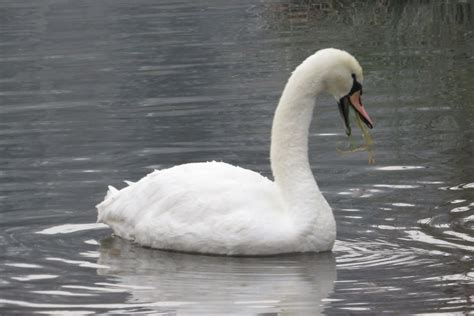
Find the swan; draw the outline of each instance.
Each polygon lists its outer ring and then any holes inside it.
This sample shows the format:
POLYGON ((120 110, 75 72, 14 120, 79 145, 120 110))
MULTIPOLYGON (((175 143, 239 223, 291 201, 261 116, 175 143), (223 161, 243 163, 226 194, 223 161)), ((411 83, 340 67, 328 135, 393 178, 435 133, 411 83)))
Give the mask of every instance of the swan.
POLYGON ((317 95, 326 92, 335 97, 345 125, 346 134, 350 135, 349 111, 351 107, 370 129, 374 126, 361 101, 363 75, 361 67, 355 58, 346 51, 329 48, 320 50, 307 58, 294 70, 284 89, 275 112, 272 128, 270 158, 274 182, 254 171, 221 162, 209 162, 189 163, 151 172, 139 181, 119 190, 110 185, 104 201, 97 205, 98 221, 109 225, 116 235, 147 247, 186 252, 225 255, 242 255, 247 256, 305 252, 319 252, 331 250, 336 238, 336 224, 332 209, 320 191, 310 167, 308 156, 308 134, 317 95))

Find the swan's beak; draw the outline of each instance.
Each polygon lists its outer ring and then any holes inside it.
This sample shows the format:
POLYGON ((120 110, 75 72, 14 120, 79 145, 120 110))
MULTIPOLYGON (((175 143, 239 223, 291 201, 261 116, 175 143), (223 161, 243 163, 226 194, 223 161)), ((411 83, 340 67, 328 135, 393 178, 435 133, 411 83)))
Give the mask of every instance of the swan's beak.
POLYGON ((371 129, 373 128, 373 123, 361 102, 360 96, 362 92, 359 90, 350 95, 347 95, 340 99, 338 106, 346 128, 346 133, 348 136, 351 135, 351 128, 349 118, 349 113, 350 105, 354 109, 359 116, 362 121, 371 129))

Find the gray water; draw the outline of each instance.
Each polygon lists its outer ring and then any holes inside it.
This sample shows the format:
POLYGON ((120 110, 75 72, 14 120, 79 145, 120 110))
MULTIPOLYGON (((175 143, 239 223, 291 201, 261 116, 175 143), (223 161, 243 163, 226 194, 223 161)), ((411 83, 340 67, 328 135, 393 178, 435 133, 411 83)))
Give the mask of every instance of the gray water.
MULTIPOLYGON (((170 315, 196 314, 291 315, 297 314, 468 313, 474 310, 474 170, 473 166, 474 88, 474 3, 470 1, 186 1, 128 1, 2 0, 0 10, 0 314, 119 314, 146 313, 170 315), (292 69, 315 50, 334 46, 353 52, 365 69, 364 102, 374 122, 375 164, 369 165, 366 152, 340 154, 348 146, 335 101, 326 96, 319 99, 310 136, 310 155, 314 173, 335 214, 339 229, 333 253, 254 258, 201 256, 146 249, 112 236, 110 230, 96 224, 95 204, 102 200, 108 184, 123 187, 122 180, 137 180, 153 169, 194 161, 221 160, 270 175, 268 155, 271 120, 280 93, 292 69)), ((353 141, 363 143, 359 135, 353 141)))

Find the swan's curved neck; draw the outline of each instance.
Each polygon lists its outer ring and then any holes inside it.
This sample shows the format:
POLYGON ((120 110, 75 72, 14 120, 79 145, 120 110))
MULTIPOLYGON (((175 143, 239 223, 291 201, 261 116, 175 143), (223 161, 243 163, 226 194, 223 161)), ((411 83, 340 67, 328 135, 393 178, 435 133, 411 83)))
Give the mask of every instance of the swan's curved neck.
POLYGON ((308 155, 308 136, 316 97, 323 89, 323 76, 307 70, 319 69, 318 60, 310 57, 294 71, 287 84, 280 99, 273 121, 270 153, 272 172, 286 211, 291 214, 290 218, 299 229, 300 233, 305 239, 307 249, 331 249, 335 239, 336 226, 334 216, 331 208, 320 191, 311 170, 308 155))
POLYGON ((313 82, 310 86, 300 72, 295 71, 289 80, 284 90, 275 113, 272 127, 271 148, 270 155, 272 172, 276 183, 279 188, 286 202, 298 209, 307 208, 307 204, 320 203, 326 203, 320 192, 317 184, 312 173, 308 157, 308 142, 309 130, 312 118, 316 95, 321 91, 320 84, 313 82), (307 90, 312 88, 312 92, 307 90), (306 203, 306 205, 301 205, 301 203, 306 203))

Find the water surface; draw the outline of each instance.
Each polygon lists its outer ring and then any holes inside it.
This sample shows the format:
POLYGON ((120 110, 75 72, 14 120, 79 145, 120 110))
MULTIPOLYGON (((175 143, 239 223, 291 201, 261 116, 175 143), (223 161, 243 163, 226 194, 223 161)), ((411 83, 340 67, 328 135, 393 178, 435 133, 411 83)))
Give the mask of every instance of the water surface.
POLYGON ((370 1, 362 3, 349 1, 198 1, 8 1, 3 0, 0 17, 0 314, 129 313, 180 314, 289 314, 470 313, 474 296, 474 171, 473 167, 474 75, 473 4, 469 1, 370 1), (95 224, 95 205, 102 200, 108 184, 123 187, 123 180, 137 180, 153 169, 194 161, 221 160, 270 175, 268 155, 272 115, 285 81, 294 67, 315 50, 327 47, 345 48, 357 57, 365 69, 364 102, 375 123, 375 164, 368 166, 366 153, 342 155, 337 150, 348 145, 334 100, 326 96, 319 99, 310 136, 310 157, 318 182, 335 212, 339 235, 333 253, 259 258, 230 258, 173 253, 143 248, 111 236, 111 230, 95 224))

